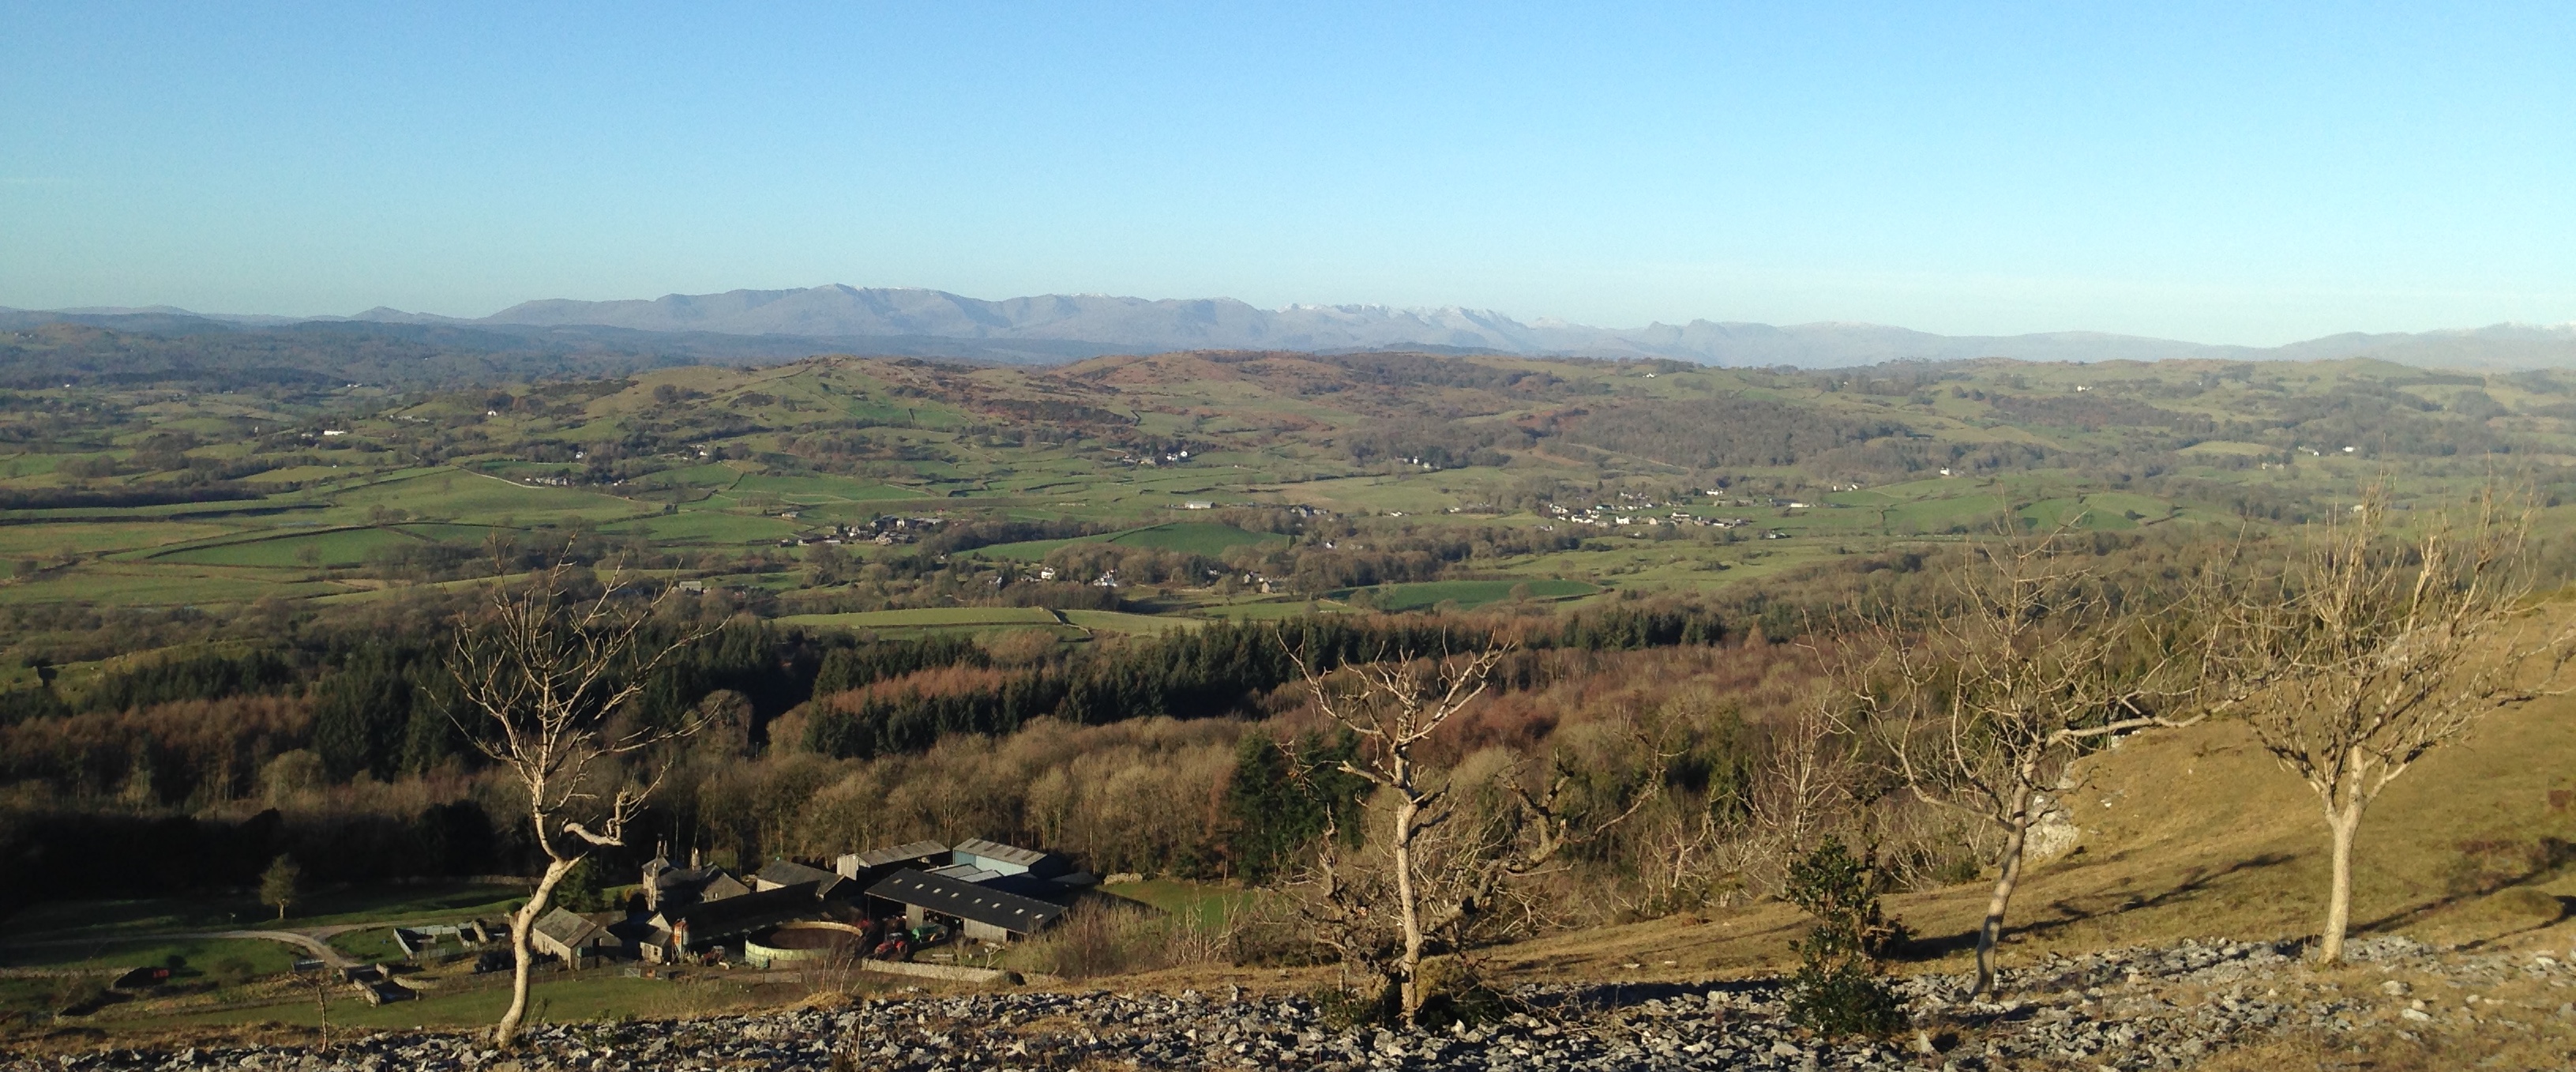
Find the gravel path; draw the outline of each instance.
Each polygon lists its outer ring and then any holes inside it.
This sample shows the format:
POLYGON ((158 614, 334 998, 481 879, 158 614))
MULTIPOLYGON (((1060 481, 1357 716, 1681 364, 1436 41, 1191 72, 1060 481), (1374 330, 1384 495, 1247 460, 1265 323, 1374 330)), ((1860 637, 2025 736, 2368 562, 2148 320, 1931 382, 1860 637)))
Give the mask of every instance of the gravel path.
MULTIPOLYGON (((1777 981, 1522 987, 1513 994, 1527 1010, 1482 1026, 1414 1033, 1327 1028, 1306 1000, 1225 993, 1024 992, 873 998, 839 1010, 800 1010, 684 1021, 553 1026, 536 1030, 519 1053, 499 1054, 472 1037, 454 1034, 375 1035, 320 1055, 296 1046, 165 1052, 107 1051, 75 1056, 0 1060, 6 1072, 85 1070, 346 1069, 373 1072, 833 1069, 936 1070, 1073 1068, 1415 1070, 1589 1069, 1835 1069, 2071 1067, 2128 1071, 2186 1067, 2224 1047, 2292 1028, 2330 1032, 2478 1014, 2477 1006, 2428 1012, 2392 978, 2387 988, 2350 994, 2306 986, 2292 946, 2214 940, 2048 959, 2005 977, 2012 999, 1999 1004, 1961 1001, 1959 979, 1914 979, 1903 985, 1921 1030, 1887 1042, 1822 1043, 1788 1026, 1777 981)), ((2357 942, 2354 959, 2485 984, 2516 978, 2576 981, 2576 972, 2554 959, 2444 956, 2400 938, 2357 942)), ((2551 1015, 2576 1018, 2576 1007, 2563 1006, 2551 1015)))

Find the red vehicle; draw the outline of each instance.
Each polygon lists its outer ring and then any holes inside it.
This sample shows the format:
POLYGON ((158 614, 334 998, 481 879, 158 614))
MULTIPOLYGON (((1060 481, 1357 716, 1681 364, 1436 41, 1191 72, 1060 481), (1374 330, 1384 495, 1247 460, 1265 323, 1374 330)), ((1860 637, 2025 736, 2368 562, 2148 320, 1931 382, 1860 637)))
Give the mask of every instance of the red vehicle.
POLYGON ((901 930, 895 930, 873 948, 871 955, 874 959, 899 961, 908 959, 916 947, 911 934, 901 930))

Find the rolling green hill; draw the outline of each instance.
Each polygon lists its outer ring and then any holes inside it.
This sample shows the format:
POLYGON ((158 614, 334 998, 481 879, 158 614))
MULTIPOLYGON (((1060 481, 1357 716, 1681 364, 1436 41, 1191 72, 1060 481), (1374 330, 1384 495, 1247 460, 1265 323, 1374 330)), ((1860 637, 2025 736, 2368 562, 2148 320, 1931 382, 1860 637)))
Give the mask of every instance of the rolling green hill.
POLYGON ((1170 616, 1265 616, 1259 607, 1358 598, 1386 610, 1591 599, 1604 592, 1714 590, 1793 568, 2018 524, 2138 534, 2165 527, 2295 524, 2333 511, 2364 480, 2388 477, 2403 507, 2451 502, 2491 473, 2530 482, 2550 510, 2576 488, 2576 375, 2435 373, 2376 361, 2055 365, 1994 360, 1808 372, 1493 356, 1194 353, 1098 358, 1055 368, 969 366, 910 358, 818 358, 754 369, 695 366, 464 389, 343 385, 232 392, 170 390, 145 369, 132 380, 0 391, 0 603, 170 605, 381 593, 487 574, 498 559, 551 547, 728 590, 769 616, 1017 600, 1170 616))

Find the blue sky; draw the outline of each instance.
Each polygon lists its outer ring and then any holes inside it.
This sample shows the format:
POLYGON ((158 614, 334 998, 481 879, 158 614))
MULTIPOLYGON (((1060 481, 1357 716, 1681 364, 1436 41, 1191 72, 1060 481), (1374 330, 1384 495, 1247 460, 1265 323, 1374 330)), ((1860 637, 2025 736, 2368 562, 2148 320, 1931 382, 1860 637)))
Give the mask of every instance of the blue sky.
POLYGON ((17 0, 0 35, 0 306, 175 305, 222 312, 346 313, 377 305, 474 316, 534 297, 613 298, 825 283, 934 287, 982 297, 1056 292, 1475 307, 1618 327, 1658 320, 1874 321, 1958 334, 2093 329, 2262 345, 2336 332, 2576 319, 2576 14, 2562 6, 1952 5, 817 5, 51 4, 17 0))

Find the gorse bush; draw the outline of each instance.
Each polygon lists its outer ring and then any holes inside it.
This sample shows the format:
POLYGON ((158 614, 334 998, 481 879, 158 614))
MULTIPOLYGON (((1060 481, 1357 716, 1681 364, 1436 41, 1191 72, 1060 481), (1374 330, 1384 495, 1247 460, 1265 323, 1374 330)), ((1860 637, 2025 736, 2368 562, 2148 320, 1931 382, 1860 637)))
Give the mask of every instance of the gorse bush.
MULTIPOLYGON (((1426 963, 1423 981, 1426 997, 1416 1018, 1419 1029, 1437 1030, 1459 1025, 1475 1026, 1500 1020, 1517 1011, 1512 1000, 1452 960, 1437 960, 1426 963)), ((1399 1027, 1402 1023, 1400 991, 1390 982, 1375 991, 1362 986, 1329 986, 1308 993, 1321 1023, 1328 1029, 1341 1030, 1362 1027, 1399 1027)))
POLYGON ((1829 837, 1807 856, 1791 865, 1785 897, 1818 921, 1806 936, 1790 944, 1801 959, 1788 1002, 1793 1021, 1827 1036, 1888 1034, 1907 1022, 1897 997, 1881 974, 1879 957, 1906 937, 1901 922, 1885 920, 1878 902, 1879 876, 1868 853, 1855 858, 1838 838, 1829 837))

